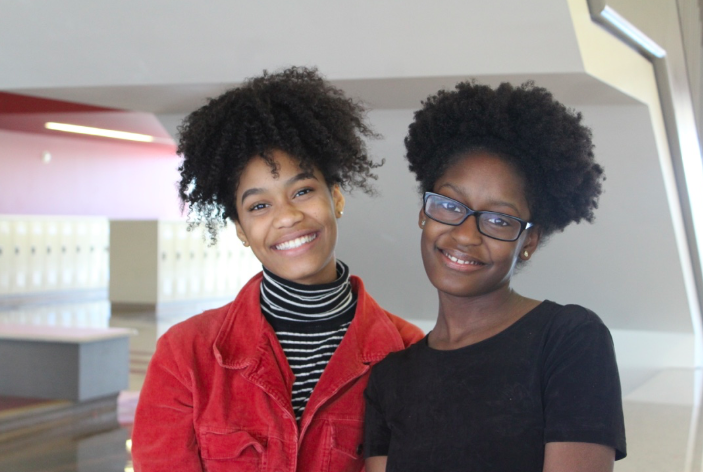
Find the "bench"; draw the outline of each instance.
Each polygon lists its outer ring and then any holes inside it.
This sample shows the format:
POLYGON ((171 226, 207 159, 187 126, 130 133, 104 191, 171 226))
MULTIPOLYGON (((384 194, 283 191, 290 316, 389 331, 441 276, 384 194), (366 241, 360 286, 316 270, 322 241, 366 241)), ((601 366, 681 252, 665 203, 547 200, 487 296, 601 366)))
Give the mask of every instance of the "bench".
POLYGON ((22 397, 71 400, 76 402, 109 396, 116 396, 120 391, 128 389, 129 369, 129 337, 135 331, 124 328, 114 328, 94 329, 25 325, 0 324, 0 395, 22 397))

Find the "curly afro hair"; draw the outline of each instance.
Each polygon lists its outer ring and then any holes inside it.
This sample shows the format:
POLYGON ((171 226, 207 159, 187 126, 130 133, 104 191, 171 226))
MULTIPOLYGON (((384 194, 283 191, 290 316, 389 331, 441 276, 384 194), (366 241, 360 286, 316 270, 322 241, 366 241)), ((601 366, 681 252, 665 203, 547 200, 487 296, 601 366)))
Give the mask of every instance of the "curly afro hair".
POLYGON ((179 194, 183 210, 187 204, 190 228, 204 222, 214 242, 219 228, 226 225, 227 219, 236 220, 235 194, 241 174, 251 159, 259 155, 268 163, 274 175, 278 172, 271 151, 281 150, 296 158, 304 171, 320 170, 329 186, 338 184, 347 191, 358 187, 371 195, 375 192, 369 181, 378 177, 371 171, 384 163, 375 163, 368 155, 363 137, 378 137, 365 122, 366 108, 360 103, 344 96, 343 92, 327 83, 315 69, 293 67, 277 73, 264 72, 262 76, 246 80, 240 87, 229 90, 186 117, 179 130, 178 154, 183 157, 180 172, 179 194))
POLYGON ((508 83, 503 83, 495 89, 471 81, 459 83, 452 91, 443 90, 427 99, 420 110, 416 112, 405 141, 410 170, 415 174, 422 191, 432 191, 436 181, 460 157, 472 152, 483 151, 495 154, 511 164, 525 178, 527 192, 526 196, 534 223, 538 225, 544 237, 563 229, 572 222, 592 221, 601 191, 601 182, 604 178, 603 168, 594 161, 590 129, 581 124, 582 116, 556 101, 550 92, 529 82, 516 87, 508 83))

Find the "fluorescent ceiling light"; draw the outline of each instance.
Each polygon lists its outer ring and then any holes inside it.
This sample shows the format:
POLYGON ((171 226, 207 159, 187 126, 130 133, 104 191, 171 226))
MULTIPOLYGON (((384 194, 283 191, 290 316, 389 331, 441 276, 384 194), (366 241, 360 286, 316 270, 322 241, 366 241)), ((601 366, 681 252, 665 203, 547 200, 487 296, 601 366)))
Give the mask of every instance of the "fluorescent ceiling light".
POLYGON ((134 141, 145 142, 154 142, 154 136, 113 130, 90 127, 69 124, 52 122, 48 122, 44 125, 46 129, 73 133, 104 137, 134 141))
POLYGON ((637 28, 611 8, 607 6, 601 12, 602 17, 608 21, 622 33, 639 46, 657 58, 664 58, 667 52, 637 28))

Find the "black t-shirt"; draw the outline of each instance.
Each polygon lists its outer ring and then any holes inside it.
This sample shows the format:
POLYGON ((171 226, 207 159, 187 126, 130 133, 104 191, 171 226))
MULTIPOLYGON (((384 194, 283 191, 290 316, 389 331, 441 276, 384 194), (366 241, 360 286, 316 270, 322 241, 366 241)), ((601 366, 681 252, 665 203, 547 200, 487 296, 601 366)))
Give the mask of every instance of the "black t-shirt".
POLYGON ((626 449, 620 385, 612 340, 608 329, 593 312, 576 305, 562 306, 546 300, 502 332, 484 341, 455 350, 443 351, 430 348, 426 338, 405 350, 394 353, 373 368, 366 394, 365 457, 388 456, 387 472, 438 471, 542 472, 544 459, 544 445, 549 442, 586 442, 615 447, 617 460, 626 456, 626 449))

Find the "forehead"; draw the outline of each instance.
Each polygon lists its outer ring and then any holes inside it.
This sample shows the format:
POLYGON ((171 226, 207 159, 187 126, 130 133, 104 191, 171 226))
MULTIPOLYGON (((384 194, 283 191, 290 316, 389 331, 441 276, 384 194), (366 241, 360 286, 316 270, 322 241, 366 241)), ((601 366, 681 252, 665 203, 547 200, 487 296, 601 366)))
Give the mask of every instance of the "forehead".
MULTIPOLYGON (((304 172, 300 165, 299 160, 285 152, 278 150, 270 152, 272 159, 276 166, 275 172, 266 160, 258 156, 253 157, 247 164, 239 177, 237 193, 241 193, 242 189, 246 187, 265 187, 271 185, 281 184, 290 178, 304 172)), ((323 179, 321 172, 317 169, 313 167, 313 176, 319 180, 323 179)))
POLYGON ((445 189, 449 188, 454 192, 460 193, 461 197, 470 199, 474 205, 493 200, 527 205, 526 194, 526 182, 522 175, 517 171, 513 165, 497 155, 488 152, 480 151, 458 157, 454 162, 435 183, 435 191, 446 193, 445 189))

